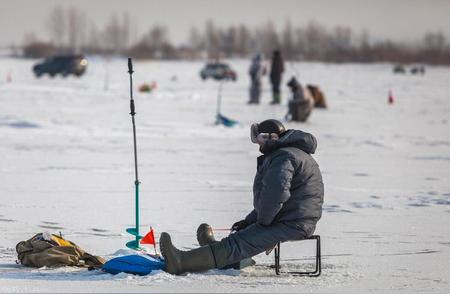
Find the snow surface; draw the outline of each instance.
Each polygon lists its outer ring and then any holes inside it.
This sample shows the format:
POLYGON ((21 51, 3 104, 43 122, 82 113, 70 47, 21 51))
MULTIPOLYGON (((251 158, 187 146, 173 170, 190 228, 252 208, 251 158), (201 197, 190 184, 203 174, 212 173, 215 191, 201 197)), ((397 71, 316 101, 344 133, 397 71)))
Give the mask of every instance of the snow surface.
MULTIPOLYGON (((319 222, 316 232, 322 236, 323 272, 319 278, 276 276, 268 266, 273 263, 273 255, 256 257, 259 266, 243 270, 213 271, 174 277, 161 271, 145 277, 124 274, 112 275, 75 268, 31 269, 16 264, 15 244, 41 231, 59 232, 91 253, 111 258, 132 238, 123 231, 134 223, 134 174, 131 118, 129 114, 128 76, 125 59, 115 59, 106 64, 101 58, 91 58, 88 71, 82 78, 34 78, 30 67, 37 61, 2 58, 0 64, 0 292, 348 292, 432 292, 449 293, 450 286, 450 67, 428 67, 426 76, 392 75, 390 63, 373 65, 304 63, 288 64, 284 81, 296 71, 302 82, 319 84, 328 97, 329 110, 315 110, 306 124, 289 123, 288 127, 312 132, 318 139, 317 160, 323 172, 326 193, 323 217, 319 222), (396 98, 394 106, 386 104, 389 88, 396 98), (6 83, 6 73, 12 69, 12 83, 6 83)), ((283 86, 283 106, 269 106, 270 86, 265 82, 262 103, 257 106, 247 106, 248 92, 247 61, 236 60, 231 62, 240 77, 236 83, 225 83, 223 90, 223 114, 239 121, 240 125, 233 128, 214 126, 218 82, 200 80, 198 73, 203 64, 199 62, 135 62, 135 86, 155 80, 159 86, 152 94, 135 92, 139 164, 141 184, 141 214, 142 230, 154 226, 157 239, 162 231, 170 232, 176 246, 186 249, 196 247, 195 230, 200 223, 207 222, 217 228, 226 228, 250 212, 252 201, 252 184, 258 151, 249 139, 249 124, 268 118, 282 118, 286 111, 287 88, 283 86)), ((306 241, 282 245, 282 263, 285 267, 301 269, 312 264, 314 242, 306 241)), ((218 230, 217 238, 225 235, 218 230)))

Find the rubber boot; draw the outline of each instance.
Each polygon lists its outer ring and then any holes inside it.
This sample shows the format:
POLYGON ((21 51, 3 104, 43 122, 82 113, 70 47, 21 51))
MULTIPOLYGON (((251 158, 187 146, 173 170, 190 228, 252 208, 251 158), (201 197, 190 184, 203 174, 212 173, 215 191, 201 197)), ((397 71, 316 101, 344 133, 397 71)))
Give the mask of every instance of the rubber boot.
POLYGON ((281 102, 281 94, 273 94, 273 99, 270 104, 273 105, 280 104, 281 102))
MULTIPOLYGON (((205 223, 203 223, 198 227, 197 232, 197 239, 200 246, 211 245, 219 242, 215 240, 214 234, 211 226, 205 223)), ((239 270, 247 267, 255 265, 257 263, 251 258, 247 258, 242 260, 241 261, 230 265, 226 265, 225 267, 218 267, 221 269, 227 269, 231 268, 239 270)))
POLYGON ((205 223, 204 223, 200 225, 197 230, 197 239, 200 246, 210 245, 215 242, 217 242, 215 239, 212 228, 211 226, 205 223))
MULTIPOLYGON (((164 231, 160 237, 160 248, 166 264, 165 271, 169 273, 177 275, 189 272, 199 272, 209 270, 217 267, 214 254, 210 245, 200 247, 189 251, 182 251, 173 246, 170 235, 164 231)), ((220 259, 223 260, 224 256, 220 259)))

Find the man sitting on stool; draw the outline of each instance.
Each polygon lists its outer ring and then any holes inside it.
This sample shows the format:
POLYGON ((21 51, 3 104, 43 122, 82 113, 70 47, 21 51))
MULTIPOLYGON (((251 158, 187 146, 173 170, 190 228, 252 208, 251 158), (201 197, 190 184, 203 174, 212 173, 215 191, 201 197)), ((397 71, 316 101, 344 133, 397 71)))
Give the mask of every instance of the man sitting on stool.
POLYGON ((225 268, 270 249, 280 242, 305 239, 313 234, 317 221, 321 218, 324 192, 324 188, 321 173, 318 165, 311 155, 316 151, 317 141, 313 135, 299 130, 286 130, 282 123, 276 120, 270 119, 257 124, 253 124, 251 128, 251 141, 259 145, 259 149, 262 154, 257 161, 257 172, 254 180, 253 191, 254 197, 253 201, 254 209, 242 220, 232 225, 233 233, 219 241, 215 241, 210 225, 202 224, 197 231, 197 236, 201 247, 188 251, 182 251, 173 246, 170 235, 164 231, 161 235, 160 242, 161 252, 165 260, 166 266, 165 270, 172 274, 203 271, 215 268, 225 268))

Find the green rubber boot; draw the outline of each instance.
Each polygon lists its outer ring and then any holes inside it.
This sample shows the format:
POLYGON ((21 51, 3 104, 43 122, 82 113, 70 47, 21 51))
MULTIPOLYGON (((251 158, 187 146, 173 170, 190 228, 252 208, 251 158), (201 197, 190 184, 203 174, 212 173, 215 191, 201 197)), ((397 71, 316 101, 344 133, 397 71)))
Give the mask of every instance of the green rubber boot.
POLYGON ((204 246, 188 251, 182 251, 173 246, 170 235, 164 231, 160 237, 160 248, 166 264, 165 271, 169 273, 177 275, 189 272, 197 272, 206 271, 217 267, 212 248, 208 245, 204 246))
MULTIPOLYGON (((219 242, 215 240, 212 227, 209 225, 205 223, 203 223, 198 227, 197 232, 197 239, 200 246, 211 245, 214 251, 215 248, 219 248, 222 246, 216 245, 212 246, 214 244, 219 242)), ((220 269, 227 269, 231 268, 239 270, 245 268, 249 266, 253 266, 257 263, 251 258, 248 258, 244 259, 239 262, 229 265, 227 265, 223 267, 219 266, 220 269)))
POLYGON ((270 104, 273 105, 280 104, 281 102, 281 94, 273 94, 273 99, 270 104))
POLYGON ((215 239, 212 228, 211 226, 205 223, 204 223, 200 225, 197 230, 197 239, 200 246, 210 245, 215 242, 217 242, 215 239))

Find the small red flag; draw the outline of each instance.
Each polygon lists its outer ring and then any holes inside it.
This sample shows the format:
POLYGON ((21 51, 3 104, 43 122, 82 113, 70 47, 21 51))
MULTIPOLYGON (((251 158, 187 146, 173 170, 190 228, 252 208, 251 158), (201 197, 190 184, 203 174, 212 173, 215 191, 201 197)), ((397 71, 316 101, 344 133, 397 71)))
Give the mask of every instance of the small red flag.
POLYGON ((142 244, 151 244, 155 245, 156 244, 155 241, 154 232, 152 227, 151 229, 144 237, 140 242, 142 244))
POLYGON ((393 104, 394 102, 394 97, 391 90, 390 89, 388 96, 388 104, 393 104))

